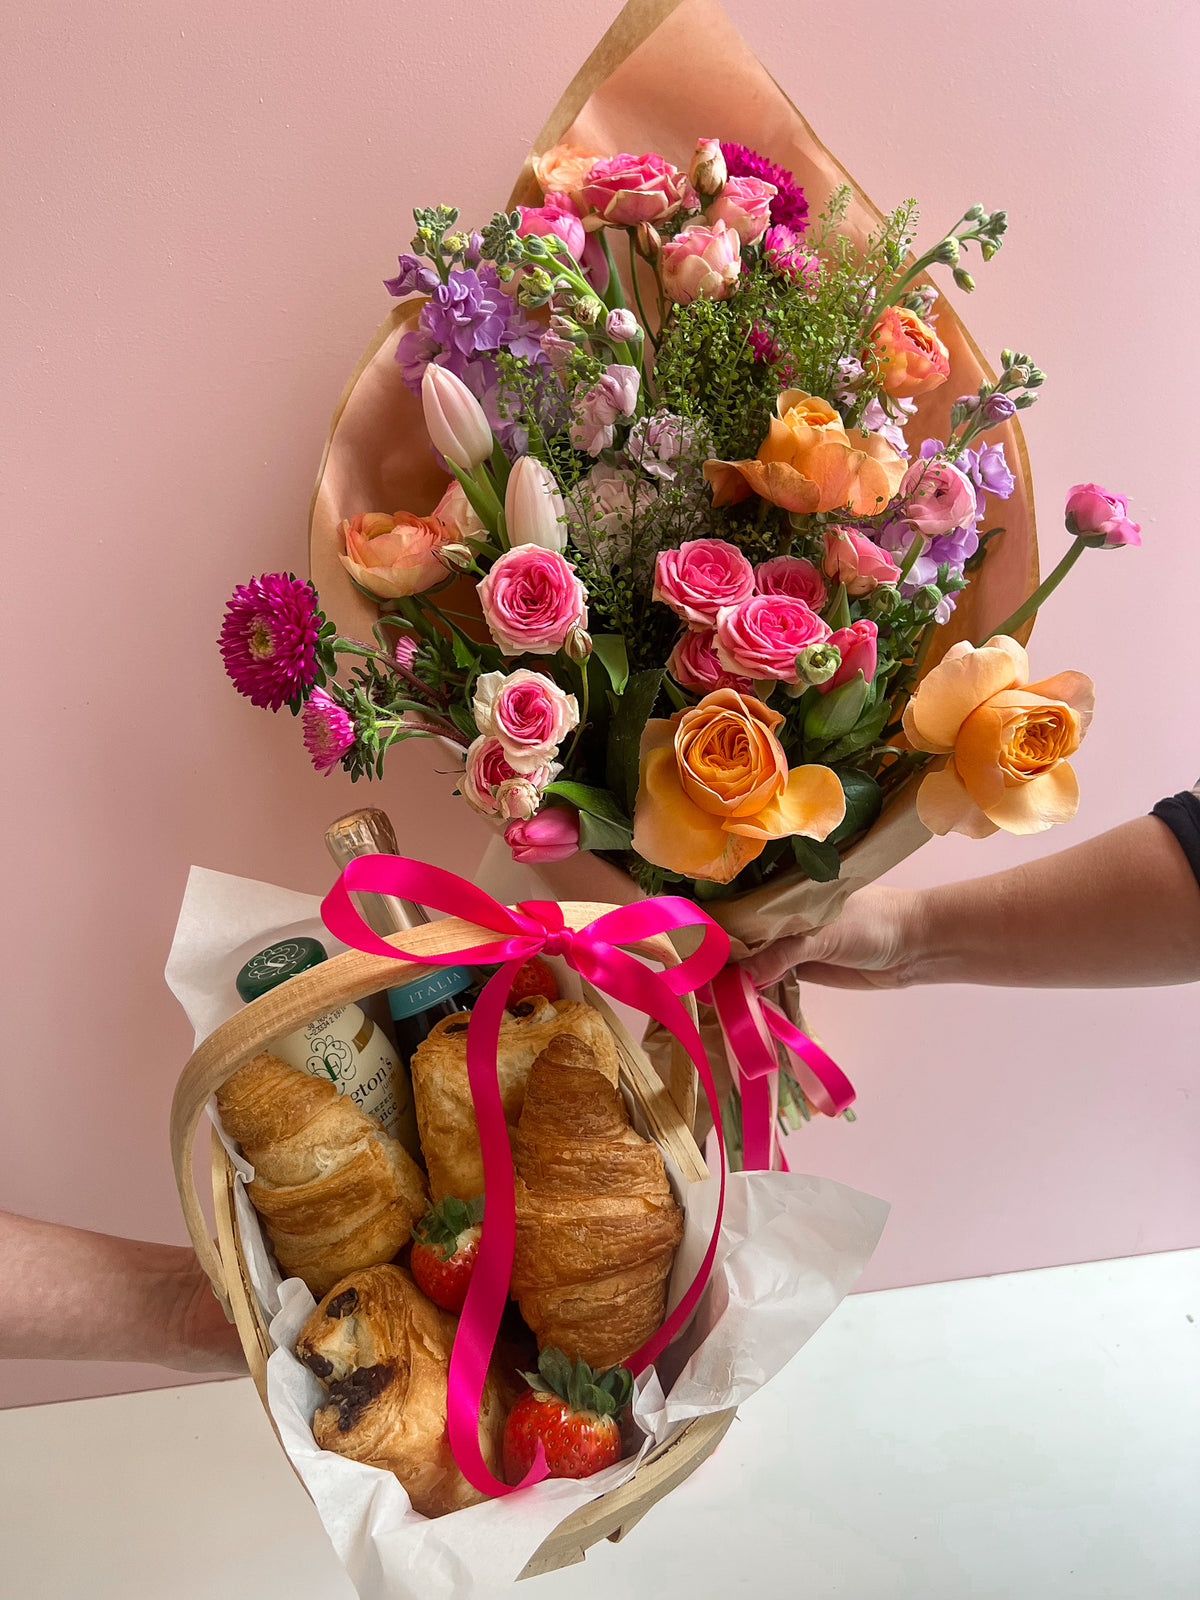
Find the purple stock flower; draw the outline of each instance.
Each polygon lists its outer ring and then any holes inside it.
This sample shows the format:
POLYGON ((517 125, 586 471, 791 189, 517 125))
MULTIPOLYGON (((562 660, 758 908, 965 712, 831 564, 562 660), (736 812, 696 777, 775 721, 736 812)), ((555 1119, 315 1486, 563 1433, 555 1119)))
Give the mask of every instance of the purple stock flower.
POLYGON ((983 404, 983 412, 989 422, 995 424, 1008 420, 1015 415, 1017 407, 1011 398, 1007 394, 993 393, 983 404))
POLYGON ((462 376, 458 368, 479 352, 495 351, 504 341, 512 304, 502 292, 494 274, 485 267, 478 270, 469 268, 451 273, 446 283, 437 285, 420 315, 420 325, 442 348, 442 364, 462 376))
POLYGON ((313 586, 286 573, 272 573, 251 579, 249 584, 237 587, 227 606, 218 643, 227 672, 237 690, 258 706, 277 711, 286 703, 296 709, 319 675, 316 647, 323 621, 313 586))
POLYGON ((355 727, 352 719, 342 706, 323 690, 318 688, 314 690, 303 709, 302 716, 303 740, 317 772, 328 776, 355 742, 355 727))
POLYGON ((384 286, 391 295, 402 298, 415 293, 431 294, 440 282, 437 272, 416 256, 408 253, 399 255, 398 262, 401 271, 393 278, 384 280, 384 286))
POLYGON ((688 450, 697 449, 696 432, 684 418, 668 411, 659 411, 652 416, 639 419, 631 430, 626 445, 626 452, 649 476, 673 483, 677 475, 679 458, 688 450))
POLYGON ((910 451, 903 429, 916 409, 916 400, 900 398, 892 400, 892 404, 900 415, 894 418, 885 408, 876 396, 864 408, 859 427, 865 432, 877 433, 887 441, 899 455, 908 458, 910 451))
POLYGON ((770 203, 770 222, 789 228, 798 234, 805 230, 808 214, 808 204, 803 190, 789 170, 770 162, 767 158, 743 145, 721 142, 721 150, 725 159, 728 175, 732 177, 756 177, 775 186, 777 193, 770 203))

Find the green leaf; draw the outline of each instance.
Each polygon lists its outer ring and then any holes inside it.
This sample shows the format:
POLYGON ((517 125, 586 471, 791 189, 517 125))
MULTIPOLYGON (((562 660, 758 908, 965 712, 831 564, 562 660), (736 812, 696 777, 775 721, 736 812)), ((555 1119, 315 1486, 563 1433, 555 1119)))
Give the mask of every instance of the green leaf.
POLYGON ((825 883, 836 880, 840 871, 840 858, 836 849, 828 843, 819 842, 796 834, 792 839, 793 852, 797 863, 813 881, 825 883))
POLYGON ((470 739, 474 740, 479 734, 473 716, 469 708, 456 704, 449 707, 449 716, 454 725, 470 739))
POLYGON ((476 665, 478 660, 478 655, 476 650, 465 637, 456 630, 452 636, 452 644, 455 663, 460 668, 470 669, 476 665))
POLYGON ((821 759, 824 763, 832 765, 875 742, 882 733, 890 714, 890 706, 885 702, 857 724, 853 730, 822 753, 821 759))
POLYGON ((665 668, 651 668, 632 674, 617 706, 609 736, 606 777, 608 786, 631 814, 636 799, 639 782, 639 755, 642 732, 652 713, 665 672, 665 668))
POLYGON ((871 825, 879 813, 882 803, 881 788, 873 777, 855 768, 843 768, 836 772, 842 786, 846 803, 846 814, 842 823, 827 838, 826 843, 835 846, 871 825))
POLYGON ((627 652, 624 638, 618 634, 603 634, 592 636, 593 654, 602 664, 607 672, 613 688, 618 695, 622 694, 629 680, 629 669, 627 652))
POLYGON ((632 838, 632 828, 627 824, 618 824, 581 812, 579 816, 579 848, 585 851, 621 851, 630 849, 632 838))
POLYGON ((545 792, 566 801, 578 810, 580 825, 580 847, 584 850, 623 850, 628 848, 632 837, 632 825, 609 790, 564 780, 547 785, 545 792))

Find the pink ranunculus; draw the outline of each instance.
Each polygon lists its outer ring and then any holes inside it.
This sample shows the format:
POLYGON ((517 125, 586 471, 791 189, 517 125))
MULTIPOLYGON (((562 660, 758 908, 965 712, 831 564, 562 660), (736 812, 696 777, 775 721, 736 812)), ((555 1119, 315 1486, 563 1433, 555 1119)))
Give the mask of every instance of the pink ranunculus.
POLYGON ((472 708, 479 733, 499 740, 514 771, 525 776, 553 759, 563 739, 579 724, 578 701, 545 674, 521 668, 509 674, 496 671, 482 674, 476 682, 472 708))
POLYGON ((813 563, 803 558, 783 555, 762 562, 755 569, 755 587, 758 594, 783 594, 803 601, 815 611, 823 609, 827 596, 827 587, 821 575, 813 563))
POLYGON ((770 224, 770 204, 779 192, 776 186, 752 176, 729 177, 719 194, 708 207, 706 214, 710 224, 721 221, 738 234, 742 247, 752 244, 762 237, 770 224))
POLYGON ((586 238, 583 222, 567 196, 553 193, 546 197, 544 205, 538 208, 519 206, 520 219, 516 231, 520 237, 539 236, 544 237, 555 236, 564 242, 577 263, 582 259, 586 238))
POLYGON ((911 526, 927 538, 937 537, 974 522, 977 512, 977 504, 974 487, 961 470, 946 461, 918 459, 910 466, 901 484, 902 514, 911 526))
POLYGON ((341 523, 338 531, 344 543, 344 553, 339 555, 344 567, 361 586, 380 598, 399 598, 423 592, 444 579, 447 571, 436 553, 453 538, 453 530, 440 520, 437 512, 425 519, 403 511, 392 515, 384 513, 361 513, 341 523))
POLYGON ((573 626, 587 627, 586 590, 563 555, 536 545, 522 545, 501 554, 477 588, 485 622, 503 655, 552 654, 560 650, 573 626))
POLYGON ((548 805, 528 820, 513 820, 505 830, 505 838, 515 861, 528 864, 563 860, 579 852, 580 829, 578 812, 568 806, 548 805))
POLYGON ((899 569, 889 556, 868 538, 849 527, 835 525, 824 528, 825 552, 822 565, 825 575, 833 581, 843 583, 849 596, 859 597, 871 593, 880 583, 893 583, 899 578, 899 569))
POLYGON ((709 628, 715 626, 718 611, 750 597, 754 591, 754 571, 749 561, 735 546, 717 538, 684 542, 678 549, 659 552, 656 561, 653 599, 666 605, 692 627, 709 628))
POLYGON ((715 648, 716 633, 714 629, 688 629, 677 641, 668 659, 667 670, 675 681, 682 687, 702 695, 721 688, 732 688, 741 693, 753 693, 753 685, 751 679, 727 673, 722 666, 715 648))
POLYGON ((874 677, 877 663, 877 624, 864 618, 832 633, 827 643, 837 647, 841 655, 841 664, 833 677, 817 685, 819 692, 824 694, 851 680, 861 671, 867 684, 871 683, 874 677))
POLYGON ((557 776, 561 769, 558 763, 546 763, 525 774, 517 773, 510 764, 500 740, 481 734, 466 751, 464 772, 459 780, 457 791, 473 809, 485 815, 497 815, 499 810, 498 795, 501 786, 514 780, 529 783, 538 793, 557 776))
POLYGON ((699 298, 722 300, 727 298, 740 273, 740 242, 738 234, 721 220, 711 226, 693 225, 662 244, 660 259, 663 287, 669 299, 678 304, 688 304, 699 298))
POLYGON ((690 188, 687 177, 656 154, 649 153, 638 156, 622 153, 595 162, 577 195, 582 207, 595 214, 598 223, 621 227, 633 227, 660 222, 674 215, 683 203, 690 188))
POLYGON ((754 595, 719 612, 716 626, 716 647, 719 660, 726 671, 756 679, 771 679, 794 684, 800 681, 796 666, 796 655, 811 645, 823 643, 830 638, 831 629, 808 605, 788 595, 754 595))
POLYGON ((1140 545, 1140 526, 1127 518, 1127 497, 1107 490, 1093 483, 1075 485, 1069 492, 1066 504, 1066 525, 1070 533, 1099 548, 1117 548, 1128 545, 1140 545))

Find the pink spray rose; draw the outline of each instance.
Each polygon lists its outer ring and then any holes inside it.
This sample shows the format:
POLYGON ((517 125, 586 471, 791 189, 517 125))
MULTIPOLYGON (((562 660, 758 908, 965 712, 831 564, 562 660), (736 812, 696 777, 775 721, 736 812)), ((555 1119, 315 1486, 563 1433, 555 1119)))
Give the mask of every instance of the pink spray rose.
POLYGON ((534 816, 540 807, 542 799, 542 791, 531 779, 519 776, 503 780, 495 791, 495 810, 497 815, 507 822, 526 819, 534 816))
POLYGON ((912 527, 927 538, 937 537, 974 522, 977 511, 977 502, 973 485, 961 470, 946 461, 918 459, 907 471, 901 485, 901 494, 904 498, 903 515, 912 527))
POLYGON ((503 655, 552 654, 561 649, 573 627, 587 628, 586 590, 562 555, 535 545, 522 545, 500 555, 477 588, 485 622, 503 655))
POLYGON ((423 592, 446 577, 446 568, 438 557, 438 550, 453 539, 453 531, 435 513, 426 519, 403 511, 393 515, 382 513, 361 513, 341 523, 339 530, 346 552, 339 556, 345 568, 359 584, 380 598, 396 598, 423 592))
POLYGON ((722 300, 727 298, 740 273, 740 242, 738 234, 721 220, 711 226, 693 225, 662 244, 660 260, 664 290, 670 299, 679 304, 688 304, 699 298, 722 300))
POLYGON ((622 153, 595 162, 577 195, 582 207, 596 214, 596 225, 606 224, 623 227, 657 223, 674 215, 691 193, 686 176, 657 155, 649 153, 638 156, 622 153))
POLYGON ((544 807, 537 815, 525 821, 513 821, 505 830, 505 837, 515 861, 528 864, 563 860, 578 852, 580 833, 578 812, 567 806, 553 805, 544 807))
POLYGON ((824 694, 853 679, 861 671, 867 684, 871 683, 874 677, 877 663, 877 627, 874 622, 863 619, 833 633, 827 642, 837 647, 841 655, 841 664, 834 676, 817 686, 820 693, 824 694))
POLYGON ((719 139, 702 137, 697 142, 696 149, 689 167, 688 179, 700 196, 711 198, 719 192, 728 180, 727 164, 719 139))
POLYGON ((822 566, 825 575, 833 581, 843 583, 850 596, 858 597, 871 593, 880 583, 894 583, 899 576, 899 569, 886 553, 865 536, 848 527, 835 525, 824 529, 825 553, 822 566))
POLYGON ((1140 526, 1127 518, 1127 497, 1108 491, 1094 483, 1075 485, 1069 492, 1066 504, 1066 525, 1070 533, 1082 539, 1089 545, 1100 548, 1116 548, 1128 545, 1140 545, 1140 526))
POLYGON ((778 192, 776 186, 753 176, 738 176, 729 178, 719 194, 708 207, 706 215, 710 225, 720 221, 738 234, 742 247, 752 244, 762 237, 770 223, 770 204, 778 192))
POLYGON ((752 680, 725 672, 718 657, 715 646, 716 634, 714 629, 688 629, 677 641, 668 659, 667 670, 681 687, 702 695, 721 688, 732 688, 741 693, 753 693, 752 680))
POLYGON ((507 675, 497 671, 482 674, 476 684, 473 702, 474 717, 479 733, 499 740, 509 763, 517 774, 529 774, 553 759, 563 739, 579 724, 579 711, 576 697, 566 694, 549 676, 526 669, 519 669, 507 675))
POLYGON ((518 774, 508 761, 503 746, 498 739, 481 735, 466 751, 464 772, 459 780, 457 791, 473 809, 485 815, 497 815, 499 811, 498 794, 502 786, 515 780, 531 785, 540 798, 540 791, 559 774, 561 767, 556 763, 548 763, 526 774, 518 774))
POLYGON ((677 550, 662 551, 657 555, 653 599, 665 604, 693 628, 714 627, 719 610, 751 597, 754 591, 754 572, 749 560, 734 546, 718 538, 684 542, 677 550))
POLYGON ((541 208, 519 207, 520 221, 516 230, 519 236, 556 236, 565 243, 576 262, 581 261, 586 241, 586 235, 582 220, 567 196, 555 192, 546 196, 545 204, 541 208))
POLYGON ((823 609, 827 596, 827 587, 816 567, 806 559, 783 555, 762 562, 755 569, 755 587, 758 594, 783 594, 803 601, 815 611, 823 609))
POLYGON ((823 643, 830 638, 830 628, 807 604, 786 595, 755 595, 737 605, 723 609, 717 616, 716 645, 719 660, 726 671, 756 679, 773 679, 793 684, 800 681, 796 666, 796 655, 810 646, 823 643))

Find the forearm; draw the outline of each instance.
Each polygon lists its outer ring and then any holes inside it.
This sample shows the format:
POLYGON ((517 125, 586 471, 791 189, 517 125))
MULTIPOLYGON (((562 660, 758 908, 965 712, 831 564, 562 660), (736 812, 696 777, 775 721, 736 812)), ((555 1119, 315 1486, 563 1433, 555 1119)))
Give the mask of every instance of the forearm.
POLYGON ((965 983, 1012 987, 1098 988, 1156 986, 1200 980, 1200 888, 1170 829, 1155 817, 1143 817, 1061 853, 987 877, 933 888, 910 898, 906 914, 911 924, 904 939, 909 961, 902 982, 965 983))

